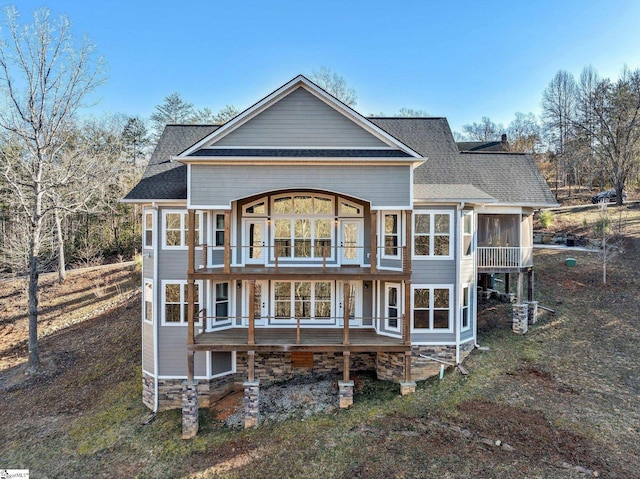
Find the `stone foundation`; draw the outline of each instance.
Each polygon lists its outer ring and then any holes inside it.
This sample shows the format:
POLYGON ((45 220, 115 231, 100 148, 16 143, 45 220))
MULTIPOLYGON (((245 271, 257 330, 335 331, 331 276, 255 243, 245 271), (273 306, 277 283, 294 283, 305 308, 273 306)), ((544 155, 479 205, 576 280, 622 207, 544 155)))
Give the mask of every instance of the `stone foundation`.
POLYGON ((537 320, 538 308, 538 302, 536 301, 530 301, 526 303, 528 307, 528 324, 531 325, 536 324, 537 320))
POLYGON ((411 380, 423 380, 439 374, 441 363, 419 356, 422 355, 448 362, 452 364, 456 364, 456 349, 455 345, 446 345, 442 346, 412 346, 412 369, 411 380))
POLYGON ((515 304, 512 306, 513 312, 513 321, 512 328, 513 332, 520 335, 525 335, 528 331, 528 308, 527 304, 515 304))
POLYGON ((149 409, 153 410, 155 407, 155 378, 143 372, 142 377, 142 398, 143 402, 149 409))
POLYGON ((378 379, 383 380, 393 381, 397 382, 403 380, 404 376, 404 358, 405 354, 403 352, 397 353, 386 353, 382 352, 377 354, 376 363, 376 374, 378 379))
POLYGON ((342 409, 350 407, 353 403, 354 381, 338 381, 339 395, 339 407, 342 409))
POLYGON ((198 381, 183 381, 182 404, 182 439, 190 439, 196 436, 199 427, 198 418, 198 381))
POLYGON ((461 362, 468 357, 475 348, 475 342, 476 341, 472 340, 465 343, 460 344, 459 357, 460 362, 461 362))
MULTIPOLYGON (((234 374, 224 376, 208 380, 204 379, 197 379, 198 386, 197 391, 199 406, 208 408, 211 403, 211 398, 225 394, 234 386, 235 376, 234 374)), ((182 390, 184 379, 158 379, 158 412, 182 407, 182 390)), ((154 385, 153 378, 149 377, 145 380, 143 374, 143 401, 149 408, 153 409, 154 385), (145 394, 150 397, 150 404, 145 398, 145 394)))
MULTIPOLYGON (((261 354, 256 352, 254 358, 254 377, 265 385, 277 381, 287 380, 302 374, 327 374, 338 375, 343 373, 344 358, 342 352, 330 353, 313 353, 313 368, 293 367, 290 352, 261 354)), ((371 371, 376 369, 376 353, 350 353, 350 371, 371 371)), ((238 352, 236 357, 237 379, 242 380, 247 378, 247 353, 238 352)))
POLYGON ((244 428, 256 427, 259 422, 259 391, 260 381, 256 381, 252 382, 243 382, 244 392, 243 404, 244 406, 244 428))

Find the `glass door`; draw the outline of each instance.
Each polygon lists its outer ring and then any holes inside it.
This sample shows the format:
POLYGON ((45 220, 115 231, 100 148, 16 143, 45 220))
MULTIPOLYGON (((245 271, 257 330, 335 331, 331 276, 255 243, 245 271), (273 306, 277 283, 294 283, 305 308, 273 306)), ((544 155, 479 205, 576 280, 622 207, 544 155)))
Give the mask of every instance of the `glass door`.
POLYGON ((361 240, 361 220, 342 220, 340 227, 340 251, 341 264, 361 264, 362 260, 363 243, 361 240))
MULTIPOLYGON (((362 323, 362 282, 350 282, 350 291, 348 303, 349 325, 352 326, 360 326, 362 323)), ((338 305, 337 312, 339 325, 344 325, 344 283, 338 281, 336 298, 338 305)))
POLYGON ((245 264, 265 264, 266 254, 266 227, 265 220, 245 220, 244 227, 244 240, 242 244, 244 261, 245 264))

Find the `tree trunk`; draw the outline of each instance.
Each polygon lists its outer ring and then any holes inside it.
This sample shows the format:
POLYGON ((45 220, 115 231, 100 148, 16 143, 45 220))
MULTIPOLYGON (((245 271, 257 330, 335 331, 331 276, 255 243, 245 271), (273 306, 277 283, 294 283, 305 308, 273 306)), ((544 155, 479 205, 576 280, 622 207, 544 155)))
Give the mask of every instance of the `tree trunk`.
MULTIPOLYGON (((38 260, 41 230, 41 217, 38 215, 33 228, 33 233, 30 240, 30 256, 29 273, 28 296, 28 327, 29 331, 28 338, 28 344, 29 356, 27 373, 32 374, 38 373, 41 367, 39 353, 38 336, 37 331, 38 309, 39 258, 38 260)), ((40 207, 36 206, 37 210, 40 207)))
POLYGON ((58 209, 54 209, 54 218, 56 227, 56 231, 58 246, 58 279, 59 283, 63 283, 66 279, 66 266, 64 241, 62 227, 62 217, 58 209))

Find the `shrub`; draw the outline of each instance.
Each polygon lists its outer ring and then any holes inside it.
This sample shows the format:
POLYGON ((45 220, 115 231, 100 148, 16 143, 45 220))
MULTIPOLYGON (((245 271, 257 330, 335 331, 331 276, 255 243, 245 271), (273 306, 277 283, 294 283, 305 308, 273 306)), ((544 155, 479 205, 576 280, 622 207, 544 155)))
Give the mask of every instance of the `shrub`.
POLYGON ((544 210, 540 212, 538 217, 539 223, 541 227, 546 229, 553 224, 553 214, 548 210, 544 210))

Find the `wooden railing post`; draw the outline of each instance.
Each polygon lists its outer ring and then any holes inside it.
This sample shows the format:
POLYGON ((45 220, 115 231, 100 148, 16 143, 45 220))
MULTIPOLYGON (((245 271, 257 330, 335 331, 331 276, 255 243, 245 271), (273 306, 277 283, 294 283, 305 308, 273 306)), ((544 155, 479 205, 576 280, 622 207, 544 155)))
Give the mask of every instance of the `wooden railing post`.
POLYGON ((371 273, 375 274, 377 270, 377 211, 373 210, 371 213, 370 236, 370 263, 371 273))
MULTIPOLYGON (((344 282, 343 289, 343 333, 343 345, 350 345, 349 330, 349 313, 350 291, 350 282, 344 282)), ((349 379, 345 379, 346 382, 349 379)))
POLYGON ((255 280, 248 280, 248 300, 249 304, 248 319, 248 345, 255 345, 255 280))
POLYGON ((403 317, 403 322, 402 335, 403 341, 406 346, 411 344, 410 330, 411 316, 410 310, 411 304, 411 281, 405 281, 405 291, 403 309, 404 312, 403 317))
POLYGON ((194 209, 188 209, 188 228, 187 232, 188 250, 188 274, 193 274, 195 270, 195 219, 196 213, 194 209))
POLYGON ((231 228, 231 210, 225 210, 224 213, 224 273, 230 273, 231 255, 231 234, 230 236, 231 228))

